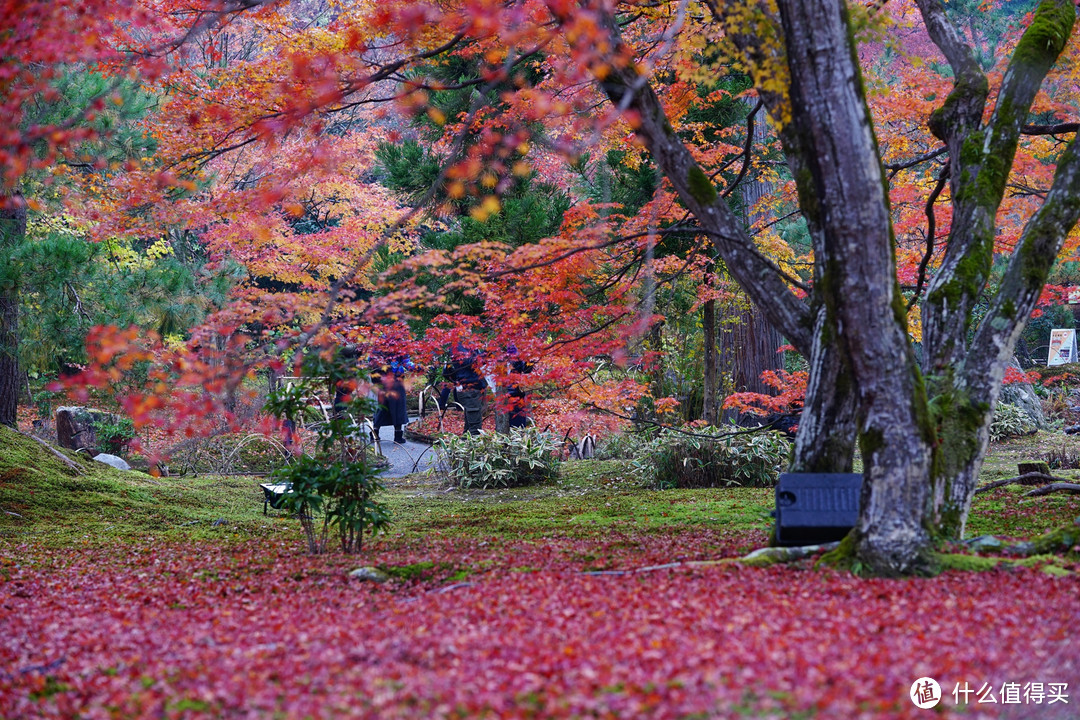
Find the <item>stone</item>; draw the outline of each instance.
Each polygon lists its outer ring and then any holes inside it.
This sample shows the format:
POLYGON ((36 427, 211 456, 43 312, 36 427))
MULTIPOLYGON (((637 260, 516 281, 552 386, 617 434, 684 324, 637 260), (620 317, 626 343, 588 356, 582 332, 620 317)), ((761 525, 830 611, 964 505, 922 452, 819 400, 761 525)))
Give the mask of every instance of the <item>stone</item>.
POLYGON ((377 568, 368 566, 355 569, 349 573, 349 578, 365 581, 370 581, 378 583, 384 583, 390 580, 390 576, 377 568))
MULTIPOLYGON (((1042 429, 1046 427, 1046 421, 1041 402, 1032 385, 1027 383, 1012 383, 1002 386, 999 402, 1004 402, 1020 407, 1030 419, 1037 428, 1042 429)), ((1019 372, 1023 372, 1015 358, 1008 365, 1019 372)))
POLYGON ((97 435, 94 425, 95 421, 113 424, 118 424, 120 419, 117 415, 90 408, 74 406, 58 407, 55 414, 56 429, 59 445, 64 448, 74 450, 87 449, 96 450, 98 443, 97 435))
POLYGON ((105 453, 95 455, 93 459, 113 467, 120 470, 131 470, 131 467, 124 459, 117 456, 105 453))

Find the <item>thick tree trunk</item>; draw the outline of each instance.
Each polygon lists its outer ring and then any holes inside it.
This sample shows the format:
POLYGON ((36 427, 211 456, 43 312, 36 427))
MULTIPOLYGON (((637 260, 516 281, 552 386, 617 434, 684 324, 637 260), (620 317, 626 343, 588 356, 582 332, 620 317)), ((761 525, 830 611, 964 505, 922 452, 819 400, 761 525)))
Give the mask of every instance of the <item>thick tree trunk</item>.
POLYGON ((855 440, 857 434, 855 390, 847 363, 847 346, 835 333, 835 324, 828 320, 825 308, 821 308, 815 331, 815 339, 805 403, 800 419, 794 447, 791 468, 792 472, 847 473, 852 472, 855 440))
POLYGON ((1062 52, 1077 18, 1072 0, 1042 1, 1017 45, 998 90, 992 115, 985 117, 989 85, 971 47, 950 20, 942 0, 916 0, 931 38, 948 60, 956 80, 948 98, 930 118, 930 129, 948 146, 953 212, 945 255, 924 300, 924 360, 935 401, 940 438, 935 465, 936 532, 945 539, 961 538, 988 441, 988 427, 1000 393, 1003 374, 1063 241, 1080 216, 1080 152, 1074 137, 1059 158, 1053 184, 1041 207, 1026 225, 998 289, 969 346, 967 342, 976 304, 980 301, 992 266, 997 212, 1004 196, 1022 129, 1043 80, 1062 52))
MULTIPOLYGON (((0 287, 0 424, 15 427, 17 418, 17 409, 21 378, 18 365, 18 319, 19 303, 18 286, 13 279, 7 284, 0 287)), ((0 246, 6 249, 13 247, 22 241, 25 235, 27 222, 26 209, 21 196, 17 195, 13 197, 0 197, 0 246)))
POLYGON ((939 397, 941 432, 938 466, 940 493, 940 508, 937 518, 938 532, 945 538, 960 539, 963 535, 970 506, 989 439, 989 426, 1000 395, 1004 370, 1012 359, 1015 346, 1027 318, 1035 307, 1042 288, 1067 235, 1080 219, 1080 145, 1074 137, 1059 158, 1054 181, 1043 204, 1026 225, 987 313, 979 325, 954 387, 946 389, 939 397))
MULTIPOLYGON (((730 372, 734 392, 754 392, 771 395, 772 390, 761 381, 761 374, 767 370, 783 370, 783 360, 776 350, 785 343, 782 336, 751 299, 748 307, 728 329, 724 336, 730 342, 729 351, 730 362, 727 368, 730 372)), ((758 202, 775 191, 773 185, 751 174, 747 175, 738 188, 748 231, 752 231, 756 223, 769 219, 769 212, 756 209, 758 202)), ((767 122, 752 122, 751 148, 765 145, 768 139, 767 122)), ((749 153, 743 162, 752 163, 749 153)), ((753 104, 749 98, 746 103, 753 104)))
MULTIPOLYGON (((855 554, 868 569, 880 574, 900 574, 919 570, 929 546, 931 452, 935 441, 922 380, 908 337, 902 297, 896 280, 893 241, 886 188, 844 5, 827 0, 780 0, 779 7, 784 31, 791 82, 791 121, 808 152, 805 159, 811 176, 803 181, 812 188, 827 255, 817 261, 823 263, 821 292, 829 312, 843 333, 852 378, 858 393, 860 441, 865 477, 859 521, 855 531, 855 554)), ((813 363, 824 360, 819 352, 813 363)))
POLYGON ((768 321, 756 306, 751 303, 733 320, 729 319, 718 333, 720 348, 720 363, 722 372, 731 378, 730 392, 753 392, 772 395, 773 389, 761 382, 761 374, 766 370, 783 370, 782 358, 776 351, 784 343, 783 338, 768 321))

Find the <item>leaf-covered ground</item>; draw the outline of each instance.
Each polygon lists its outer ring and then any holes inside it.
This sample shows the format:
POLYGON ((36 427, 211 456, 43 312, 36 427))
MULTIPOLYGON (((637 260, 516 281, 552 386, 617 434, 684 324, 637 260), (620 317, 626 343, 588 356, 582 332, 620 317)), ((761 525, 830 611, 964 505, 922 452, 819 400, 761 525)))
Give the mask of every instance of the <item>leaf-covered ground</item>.
POLYGON ((1028 570, 949 574, 930 580, 861 580, 842 574, 801 569, 690 565, 618 575, 584 575, 586 567, 635 568, 676 558, 716 557, 717 538, 707 531, 666 535, 614 534, 609 541, 555 539, 520 543, 456 538, 381 545, 366 560, 416 570, 416 576, 379 586, 348 579, 345 558, 314 559, 300 554, 294 542, 215 544, 142 543, 80 551, 6 548, 0 590, 0 717, 179 717, 183 716, 382 717, 919 717, 907 694, 912 680, 928 674, 950 689, 955 682, 1073 681, 1080 677, 1073 636, 1080 621, 1079 582, 1028 570))
MULTIPOLYGON (((311 717, 912 718, 932 716, 909 701, 910 683, 921 675, 937 678, 946 694, 937 716, 1072 718, 1080 701, 1080 668, 1073 639, 1080 624, 1080 580, 1027 568, 974 573, 950 572, 933 579, 865 580, 803 564, 762 569, 717 562, 764 543, 770 493, 760 490, 645 491, 622 478, 619 463, 569 464, 559 484, 490 493, 448 492, 428 480, 406 479, 386 491, 397 525, 356 558, 305 556, 294 521, 282 515, 263 517, 256 479, 148 479, 106 470, 75 479, 44 459, 36 472, 13 473, 13 453, 0 454, 0 507, 20 499, 20 518, 0 518, 0 717, 311 717), (1070 683, 1070 705, 953 704, 952 688, 965 681, 974 689, 1010 682, 1070 683), (382 566, 394 577, 383 586, 348 578, 348 571, 360 564, 382 566)), ((973 521, 979 531, 1022 536, 1040 532, 1080 516, 1080 498, 1021 499, 1019 490, 1006 488, 978 497, 973 521)), ((32 447, 16 458, 27 465, 32 447)))

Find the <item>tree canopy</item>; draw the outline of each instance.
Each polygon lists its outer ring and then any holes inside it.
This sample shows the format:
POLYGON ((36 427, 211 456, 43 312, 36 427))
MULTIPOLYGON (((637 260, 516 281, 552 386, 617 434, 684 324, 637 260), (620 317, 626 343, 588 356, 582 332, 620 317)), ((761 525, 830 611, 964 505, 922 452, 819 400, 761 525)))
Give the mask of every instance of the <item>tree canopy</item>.
MULTIPOLYGON (((1080 51, 1073 1, 949 3, 933 0, 848 4, 827 0, 628 2, 559 0, 384 2, 213 0, 197 7, 171 1, 98 5, 69 0, 12 5, 13 28, 0 34, 0 99, 10 119, 2 136, 4 253, 43 241, 42 228, 63 220, 77 237, 134 253, 160 274, 179 262, 169 295, 233 283, 228 297, 200 303, 171 344, 137 331, 99 328, 92 333, 84 382, 108 383, 140 360, 153 366, 124 402, 138 422, 160 420, 171 396, 170 427, 191 429, 212 412, 224 413, 246 373, 290 364, 302 349, 342 342, 435 365, 460 344, 483 352, 497 378, 567 388, 560 402, 625 415, 649 393, 641 375, 669 356, 669 370, 692 352, 671 346, 705 303, 746 296, 807 362, 808 374, 792 469, 847 472, 859 448, 865 475, 860 522, 843 552, 881 573, 909 573, 925 567, 937 542, 962 536, 1002 379, 1029 317, 1067 292, 1054 275, 1076 259, 1080 197, 1079 125, 1080 51), (513 375, 510 350, 539 364, 528 379, 513 375), (102 79, 68 104, 69 77, 102 79), (769 190, 758 199, 740 191, 752 183, 769 190)), ((0 400, 12 396, 17 363, 19 283, 8 277, 0 295, 0 400)), ((0 422, 13 419, 12 402, 0 402, 0 422)), ((123 325, 130 318, 117 310, 103 324, 123 325)))

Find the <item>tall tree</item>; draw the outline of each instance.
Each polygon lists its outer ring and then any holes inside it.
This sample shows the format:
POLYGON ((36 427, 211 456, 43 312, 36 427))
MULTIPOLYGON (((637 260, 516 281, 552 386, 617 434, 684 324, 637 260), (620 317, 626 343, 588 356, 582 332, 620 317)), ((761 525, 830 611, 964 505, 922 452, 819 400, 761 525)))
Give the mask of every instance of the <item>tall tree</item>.
MULTIPOLYGON (((14 427, 17 419, 18 389, 20 376, 18 359, 19 349, 18 317, 19 313, 18 285, 13 280, 0 284, 0 424, 14 427)), ((4 253, 22 243, 26 233, 27 220, 26 209, 21 196, 8 196, 12 202, 0 206, 0 253, 4 253)))
MULTIPOLYGON (((800 349, 810 349, 811 381, 798 444, 805 450, 812 436, 820 451, 837 428, 840 458, 851 427, 846 409, 854 399, 866 480, 854 547, 862 563, 881 573, 909 572, 924 566, 934 537, 961 533, 1005 364, 1064 240, 1080 214, 1080 191, 1075 139, 1062 152, 1047 200, 1026 226, 987 317, 973 329, 973 300, 984 288, 992 260, 996 210, 1002 198, 1019 137, 1038 88, 1072 33, 1075 10, 1070 1, 1044 0, 1020 39, 989 117, 983 120, 989 96, 986 78, 938 2, 918 3, 931 36, 954 67, 956 88, 930 122, 934 132, 948 144, 955 211, 946 258, 930 286, 926 346, 935 400, 931 403, 909 339, 904 298, 897 282, 889 196, 845 6, 824 0, 780 0, 778 17, 756 7, 757 25, 727 18, 741 48, 771 68, 759 90, 777 124, 815 245, 815 284, 810 307, 795 298, 775 270, 759 258, 696 160, 669 130, 667 115, 622 37, 613 13, 594 5, 592 22, 605 28, 607 43, 594 43, 593 70, 614 106, 635 111, 636 131, 688 207, 712 236, 734 276, 800 349), (972 328, 977 340, 969 347, 965 339, 972 328), (764 25, 776 35, 753 34, 764 25)), ((564 12, 558 17, 569 32, 583 21, 564 12)))

